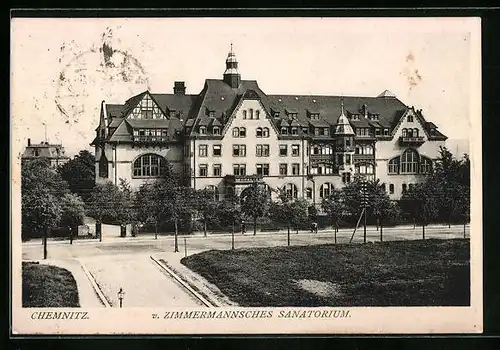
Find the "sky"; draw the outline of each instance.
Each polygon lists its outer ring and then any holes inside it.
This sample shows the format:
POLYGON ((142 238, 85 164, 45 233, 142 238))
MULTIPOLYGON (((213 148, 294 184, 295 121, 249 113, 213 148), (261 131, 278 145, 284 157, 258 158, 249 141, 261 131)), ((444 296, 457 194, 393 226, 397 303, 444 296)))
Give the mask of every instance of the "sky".
POLYGON ((434 122, 449 139, 449 147, 454 152, 467 153, 471 123, 481 123, 480 98, 480 21, 472 18, 198 18, 88 19, 81 18, 47 19, 14 18, 11 24, 11 112, 12 152, 19 154, 30 137, 34 144, 44 140, 64 145, 68 154, 73 155, 84 149, 92 150, 91 145, 99 120, 100 102, 123 103, 130 97, 146 90, 156 93, 172 93, 174 81, 185 81, 188 94, 199 94, 206 78, 222 78, 227 54, 232 42, 242 79, 257 80, 261 89, 268 94, 299 94, 361 96, 376 96, 387 88, 406 104, 422 110, 427 120, 434 122))

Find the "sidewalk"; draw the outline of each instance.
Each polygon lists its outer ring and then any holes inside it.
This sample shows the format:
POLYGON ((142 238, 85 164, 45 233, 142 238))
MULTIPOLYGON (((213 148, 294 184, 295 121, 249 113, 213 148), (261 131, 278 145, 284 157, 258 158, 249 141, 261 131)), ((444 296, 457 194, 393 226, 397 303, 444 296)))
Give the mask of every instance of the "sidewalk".
POLYGON ((44 264, 56 266, 67 270, 72 273, 77 285, 79 298, 80 307, 85 308, 91 308, 104 307, 93 288, 90 282, 85 274, 79 261, 74 259, 67 259, 63 260, 38 260, 40 264, 44 264))

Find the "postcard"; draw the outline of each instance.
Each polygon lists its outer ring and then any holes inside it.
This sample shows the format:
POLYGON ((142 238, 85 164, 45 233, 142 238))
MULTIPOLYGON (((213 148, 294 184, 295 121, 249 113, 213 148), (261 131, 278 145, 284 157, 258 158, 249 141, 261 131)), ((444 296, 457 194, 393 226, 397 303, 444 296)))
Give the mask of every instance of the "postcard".
POLYGON ((482 333, 482 278, 481 23, 479 18, 192 17, 174 18, 81 18, 11 17, 11 327, 13 336, 150 334, 157 335, 247 334, 397 334, 482 333))

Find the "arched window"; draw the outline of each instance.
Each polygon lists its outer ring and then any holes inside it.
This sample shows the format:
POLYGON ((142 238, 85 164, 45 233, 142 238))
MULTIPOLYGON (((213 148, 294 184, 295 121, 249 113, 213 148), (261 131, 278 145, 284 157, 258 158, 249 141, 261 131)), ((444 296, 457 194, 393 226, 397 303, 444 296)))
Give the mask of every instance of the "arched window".
POLYGON ((394 184, 391 183, 389 186, 389 192, 390 194, 394 194, 394 184))
POLYGON ((199 134, 202 135, 206 135, 206 127, 204 126, 200 126, 199 129, 199 134))
POLYGON ((260 137, 259 138, 263 137, 263 131, 261 127, 258 127, 256 130, 256 137, 260 137))
POLYGON ((254 112, 253 114, 254 110, 253 109, 249 109, 249 119, 253 119, 253 118, 254 112))
POLYGON ((407 137, 411 137, 409 138, 413 137, 413 129, 408 129, 407 133, 407 137))
POLYGON ((407 137, 407 130, 405 127, 402 131, 402 137, 407 137))
POLYGON ((333 184, 326 182, 320 188, 320 198, 324 198, 325 199, 329 198, 332 193, 334 188, 333 184))
POLYGON ((286 135, 288 134, 288 130, 287 127, 282 127, 281 129, 281 133, 282 135, 286 135))
POLYGON ((101 155, 99 162, 99 176, 103 178, 108 178, 108 161, 107 157, 103 154, 104 155, 101 155))
POLYGON ((413 137, 418 137, 419 135, 419 131, 416 127, 414 130, 413 128, 413 137))
POLYGON ((419 169, 418 170, 419 162, 419 158, 418 154, 415 150, 409 149, 403 153, 401 161, 401 173, 417 173, 419 169))
POLYGON ((220 128, 216 126, 214 127, 213 128, 213 134, 216 135, 220 135, 220 128))
POLYGON ((256 119, 260 119, 260 110, 256 110, 255 113, 255 115, 256 119))
POLYGON ((219 199, 219 190, 217 186, 212 185, 208 185, 206 188, 207 190, 213 194, 213 199, 216 201, 220 200, 219 199))
POLYGON ((246 137, 246 129, 245 127, 241 127, 240 129, 239 127, 239 137, 243 138, 246 137))
POLYGON ((383 183, 381 184, 381 188, 384 192, 385 194, 386 190, 386 185, 387 184, 383 183))
POLYGON ((317 155, 321 154, 321 148, 319 146, 315 145, 313 146, 311 146, 311 154, 313 155, 317 155))
POLYGON ((234 127, 236 128, 233 128, 232 133, 233 137, 239 137, 240 133, 240 131, 238 127, 234 127))
POLYGON ((311 187, 307 187, 309 188, 306 188, 306 196, 308 199, 312 199, 313 195, 313 191, 311 187))
POLYGON ((298 195, 298 190, 296 185, 291 183, 288 183, 283 186, 283 190, 285 194, 288 198, 292 198, 296 199, 298 195))
POLYGON ((244 109, 242 113, 243 115, 243 119, 247 119, 247 111, 245 110, 244 109))
POLYGON ((398 156, 399 157, 392 158, 389 162, 388 173, 391 174, 397 174, 399 173, 400 157, 398 156))
POLYGON ((263 129, 263 136, 261 136, 265 138, 269 137, 269 128, 265 127, 263 129))
POLYGON ((407 185, 406 184, 402 184, 402 191, 404 194, 407 190, 407 185))
POLYGON ((137 158, 133 163, 133 177, 160 177, 166 175, 166 163, 165 159, 161 156, 154 154, 146 154, 137 158))
POLYGON ((432 170, 432 160, 426 157, 421 157, 420 168, 420 173, 425 174, 427 174, 431 172, 432 170))

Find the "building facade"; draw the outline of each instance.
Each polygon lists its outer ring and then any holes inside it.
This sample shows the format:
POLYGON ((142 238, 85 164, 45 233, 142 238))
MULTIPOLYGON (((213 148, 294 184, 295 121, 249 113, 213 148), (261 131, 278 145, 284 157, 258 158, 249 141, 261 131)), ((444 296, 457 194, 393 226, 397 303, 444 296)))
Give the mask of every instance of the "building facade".
POLYGON ((206 79, 201 93, 193 95, 186 94, 185 82, 175 82, 173 94, 157 94, 146 91, 132 97, 123 104, 101 104, 100 121, 94 141, 96 160, 96 182, 101 183, 108 181, 118 184, 120 178, 127 179, 135 189, 145 182, 161 177, 165 162, 172 164, 173 169, 181 174, 185 182, 195 189, 212 188, 220 199, 229 193, 240 194, 243 189, 257 180, 274 189, 283 189, 294 198, 302 197, 317 205, 334 187, 338 189, 360 175, 368 180, 379 179, 392 199, 398 199, 405 189, 421 181, 430 171, 442 145, 447 139, 432 122, 426 120, 421 110, 405 105, 387 90, 376 97, 355 97, 295 95, 268 95, 259 88, 257 81, 241 79, 235 54, 231 49, 226 60, 226 68, 222 79, 206 79))
POLYGON ((28 138, 26 147, 24 152, 21 157, 21 161, 24 162, 29 161, 35 159, 47 159, 52 167, 57 167, 64 164, 71 159, 66 155, 64 147, 60 144, 51 144, 47 141, 43 141, 38 144, 32 144, 30 139, 28 138))

